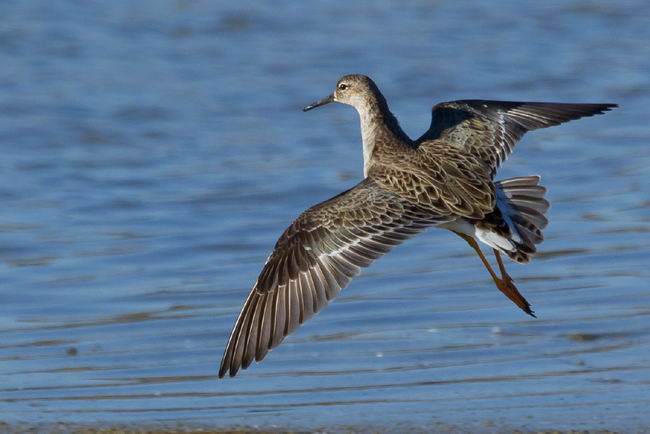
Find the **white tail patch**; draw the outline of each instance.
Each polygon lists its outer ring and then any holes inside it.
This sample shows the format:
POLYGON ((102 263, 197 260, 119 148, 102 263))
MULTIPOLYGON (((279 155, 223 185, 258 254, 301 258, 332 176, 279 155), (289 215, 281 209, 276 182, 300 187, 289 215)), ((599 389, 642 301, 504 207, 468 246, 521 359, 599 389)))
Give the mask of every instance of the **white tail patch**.
POLYGON ((495 249, 506 251, 516 251, 516 245, 509 239, 494 232, 477 227, 475 224, 463 218, 459 218, 459 219, 441 224, 437 227, 448 229, 454 232, 470 236, 471 237, 477 239, 495 249))
POLYGON ((518 177, 495 182, 496 192, 496 210, 508 227, 508 231, 502 230, 498 232, 494 229, 463 218, 441 224, 437 227, 446 228, 458 233, 470 236, 506 254, 512 259, 521 263, 528 263, 536 250, 535 245, 543 241, 542 229, 549 223, 544 214, 551 204, 544 198, 547 189, 540 185, 540 176, 534 175, 525 177, 518 177))
POLYGON ((495 249, 503 251, 508 251, 512 252, 516 251, 516 244, 509 239, 494 232, 485 230, 480 228, 476 228, 476 236, 479 240, 495 249))

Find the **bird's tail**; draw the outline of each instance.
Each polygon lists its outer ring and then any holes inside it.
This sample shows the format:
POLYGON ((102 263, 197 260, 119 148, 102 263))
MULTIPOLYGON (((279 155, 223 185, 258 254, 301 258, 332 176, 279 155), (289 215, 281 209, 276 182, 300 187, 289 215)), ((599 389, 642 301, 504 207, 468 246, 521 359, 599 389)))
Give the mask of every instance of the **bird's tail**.
POLYGON ((512 178, 495 182, 496 190, 496 207, 509 230, 508 240, 512 244, 512 249, 500 249, 512 259, 520 263, 528 263, 536 250, 536 245, 542 242, 544 238, 541 231, 548 225, 548 220, 544 215, 551 205, 544 197, 547 189, 539 184, 541 177, 537 175, 512 178))

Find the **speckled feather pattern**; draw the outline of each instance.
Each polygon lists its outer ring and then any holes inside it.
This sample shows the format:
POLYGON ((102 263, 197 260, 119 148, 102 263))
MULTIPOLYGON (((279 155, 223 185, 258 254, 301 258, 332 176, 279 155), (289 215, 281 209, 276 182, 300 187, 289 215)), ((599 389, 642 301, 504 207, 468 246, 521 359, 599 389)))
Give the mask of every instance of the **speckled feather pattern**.
POLYGON ((572 120, 603 113, 617 105, 613 104, 587 104, 474 100, 461 100, 437 104, 433 107, 431 127, 415 142, 420 144, 433 140, 440 140, 479 158, 489 166, 492 176, 513 150, 516 144, 527 131, 553 126, 572 120))
POLYGON ((432 212, 452 219, 463 217, 477 219, 482 217, 494 209, 495 201, 494 189, 486 165, 474 156, 448 146, 443 141, 432 141, 416 149, 410 148, 401 152, 395 152, 385 147, 375 151, 375 163, 368 174, 387 189, 432 212))
POLYGON ((359 272, 361 267, 366 267, 405 240, 445 220, 417 207, 405 199, 386 190, 372 179, 366 179, 355 187, 331 199, 309 209, 299 216, 281 236, 244 305, 227 346, 220 370, 220 377, 229 372, 233 377, 241 367, 246 369, 253 360, 261 361, 269 350, 280 344, 285 337, 329 303, 359 272))
POLYGON ((539 185, 539 177, 533 176, 493 182, 493 175, 526 131, 604 112, 615 105, 608 104, 563 104, 466 100, 443 103, 434 106, 431 126, 423 136, 414 142, 403 132, 373 80, 361 75, 351 75, 341 78, 333 94, 309 106, 305 110, 334 101, 353 105, 360 114, 364 161, 364 180, 354 187, 305 211, 281 235, 248 296, 233 328, 220 366, 219 377, 232 376, 255 361, 260 361, 289 334, 328 304, 360 271, 404 241, 430 227, 462 221, 482 231, 494 234, 512 243, 513 247, 505 252, 517 262, 528 262, 536 250, 535 245, 543 240, 542 229, 548 224, 544 214, 550 205, 544 198, 545 188, 539 185))

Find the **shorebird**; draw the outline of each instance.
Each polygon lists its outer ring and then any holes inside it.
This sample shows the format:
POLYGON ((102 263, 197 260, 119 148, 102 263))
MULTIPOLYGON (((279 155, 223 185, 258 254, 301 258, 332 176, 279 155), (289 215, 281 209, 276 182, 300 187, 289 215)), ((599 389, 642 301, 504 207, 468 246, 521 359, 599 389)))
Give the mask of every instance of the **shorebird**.
POLYGON ((431 127, 415 142, 403 132, 375 83, 364 75, 346 75, 339 80, 332 94, 304 108, 307 111, 333 101, 353 106, 360 116, 365 178, 354 187, 303 212, 281 235, 248 296, 232 330, 220 367, 219 376, 235 376, 240 368, 245 369, 255 360, 259 362, 288 335, 325 306, 365 267, 407 239, 432 227, 446 228, 459 235, 475 250, 499 290, 529 315, 534 316, 529 303, 519 292, 505 268, 500 252, 517 262, 528 263, 542 239, 542 229, 548 224, 544 214, 550 205, 537 175, 492 181, 496 171, 525 132, 605 112, 617 104, 582 104, 464 100, 441 103, 433 107, 431 127), (497 276, 477 243, 482 242, 493 249, 501 276, 497 276))

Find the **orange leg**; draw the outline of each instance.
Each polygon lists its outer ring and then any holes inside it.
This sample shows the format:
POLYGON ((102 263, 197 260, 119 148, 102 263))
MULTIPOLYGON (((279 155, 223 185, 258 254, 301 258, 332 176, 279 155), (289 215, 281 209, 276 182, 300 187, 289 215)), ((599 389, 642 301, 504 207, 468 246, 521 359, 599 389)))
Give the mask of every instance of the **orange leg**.
POLYGON ((534 317, 536 317, 530 307, 530 305, 526 299, 522 296, 514 284, 512 279, 506 271, 498 251, 494 249, 494 253, 501 273, 501 278, 498 278, 476 242, 472 237, 458 233, 458 235, 466 241, 476 252, 495 283, 496 287, 507 297, 526 313, 534 317))
POLYGON ((501 258, 499 250, 493 249, 494 254, 496 259, 501 273, 502 279, 506 279, 512 281, 512 279, 507 272, 505 268, 505 266, 501 258))

